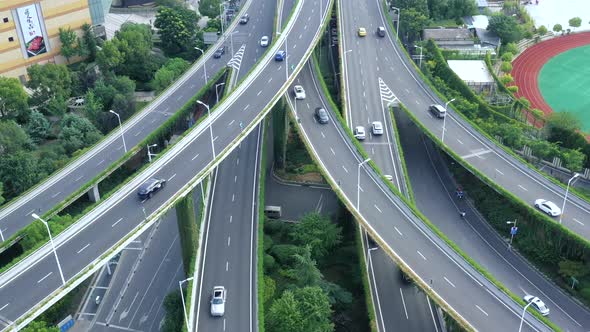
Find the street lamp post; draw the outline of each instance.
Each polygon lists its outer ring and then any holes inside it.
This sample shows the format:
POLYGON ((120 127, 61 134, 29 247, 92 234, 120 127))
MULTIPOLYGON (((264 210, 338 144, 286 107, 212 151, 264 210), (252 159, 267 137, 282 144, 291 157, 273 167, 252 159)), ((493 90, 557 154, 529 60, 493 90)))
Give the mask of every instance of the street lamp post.
POLYGON ((185 300, 184 298, 182 284, 187 281, 193 280, 193 277, 189 277, 189 278, 179 281, 179 285, 181 296, 185 321, 187 327, 187 331, 191 331, 190 330, 187 313, 186 308, 185 300))
POLYGON ((225 4, 223 3, 221 3, 219 4, 220 8, 220 17, 221 33, 222 37, 224 33, 224 32, 223 28, 225 20, 224 14, 225 10, 225 4), (221 8, 223 8, 223 12, 222 10, 221 8))
POLYGON ((573 177, 568 180, 568 185, 567 183, 566 191, 563 202, 562 209, 559 221, 560 225, 562 222, 562 217, 565 211, 565 206, 569 190, 570 185, 572 181, 581 175, 580 173, 575 173, 573 177))
POLYGON ((156 155, 158 154, 151 153, 150 148, 152 147, 156 147, 157 145, 158 144, 154 144, 150 145, 147 145, 147 151, 149 163, 153 162, 152 161, 152 157, 158 156, 156 155))
POLYGON ((527 309, 533 302, 532 301, 526 305, 525 306, 523 309, 522 316, 521 314, 521 319, 518 332, 521 332, 522 327, 524 319, 524 316, 527 309))
POLYGON ((120 115, 112 110, 109 110, 109 112, 117 116, 118 120, 122 139, 125 152, 127 153, 126 143, 125 141, 124 134, 120 117, 120 115))
POLYGON ((517 226, 516 228, 517 220, 516 218, 514 221, 506 221, 507 224, 512 224, 514 225, 513 228, 511 226, 511 230, 510 232, 511 236, 509 244, 509 247, 510 249, 513 241, 514 235, 516 234, 517 226))
POLYGON ((421 69, 422 60, 423 52, 423 47, 416 45, 414 45, 415 48, 419 48, 420 50, 419 63, 419 67, 421 71, 422 67, 421 69))
POLYGON ((39 217, 37 214, 33 213, 31 216, 36 219, 40 221, 46 226, 50 239, 50 243, 51 243, 54 254, 57 264, 60 275, 64 286, 66 285, 66 283, 60 263, 53 240, 50 229, 47 222, 39 217))
POLYGON ((196 102, 206 107, 210 121, 209 127, 210 131, 211 142, 213 157, 214 160, 216 156, 215 151, 213 137, 213 133, 212 129, 213 121, 211 117, 210 116, 210 109, 209 105, 199 100, 196 102))
POLYGON ((401 11, 400 8, 396 7, 390 6, 390 8, 396 10, 397 12, 396 29, 396 37, 399 41, 399 23, 401 15, 401 11))
POLYGON ((216 103, 219 103, 219 100, 218 87, 221 86, 225 85, 225 82, 220 83, 216 84, 215 88, 216 94, 216 103))
POLYGON ((442 143, 444 143, 445 130, 446 126, 446 119, 448 114, 447 110, 448 104, 449 104, 454 101, 455 101, 455 98, 453 98, 445 103, 445 108, 444 106, 445 112, 443 119, 442 137, 441 138, 442 143))
POLYGON ((360 211, 360 170, 363 165, 371 160, 369 157, 368 159, 367 159, 363 161, 358 164, 357 175, 357 211, 361 212, 360 211))
MULTIPOLYGON (((206 62, 204 62, 203 65, 204 72, 205 78, 205 85, 206 85, 208 80, 207 76, 206 67, 206 62)), ((203 56, 204 54, 204 50, 198 47, 193 47, 197 50, 200 51, 203 56)))

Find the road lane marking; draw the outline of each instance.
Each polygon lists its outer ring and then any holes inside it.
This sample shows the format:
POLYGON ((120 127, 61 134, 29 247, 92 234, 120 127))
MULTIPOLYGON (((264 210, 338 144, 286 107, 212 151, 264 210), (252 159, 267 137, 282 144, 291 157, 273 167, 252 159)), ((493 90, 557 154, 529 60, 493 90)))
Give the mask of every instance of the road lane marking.
POLYGON ((358 186, 358 187, 361 192, 364 192, 363 188, 360 186, 358 186))
POLYGON ((333 155, 335 155, 335 151, 330 147, 330 149, 333 155))
POLYGON ((8 303, 6 304, 0 308, 0 312, 1 311, 7 307, 10 303, 8 303))
POLYGON ((226 329, 226 320, 224 317, 223 322, 223 331, 227 330, 226 329))
POLYGON ((229 222, 232 223, 233 217, 233 215, 230 215, 229 222))
POLYGON ((36 209, 32 209, 32 210, 25 214, 25 216, 29 216, 36 211, 34 210, 36 209))
POLYGON ((320 132, 322 137, 325 138, 325 136, 323 132, 322 131, 320 132))
POLYGON ((402 301, 402 302, 404 309, 406 317, 406 319, 409 319, 407 310, 403 294, 402 289, 401 287, 400 289, 400 293, 402 301))
POLYGON ((482 309, 482 308, 477 305, 475 305, 479 310, 487 316, 489 316, 487 312, 482 309))
POLYGON ((216 137, 212 140, 215 141, 218 139, 218 136, 214 136, 216 137))
POLYGON ((194 161, 199 155, 198 153, 190 160, 194 161))
POLYGON ((492 150, 488 149, 489 150, 482 149, 478 149, 479 151, 463 156, 460 157, 463 159, 468 159, 474 157, 478 157, 478 158, 482 155, 492 152, 492 150))
POLYGON ((51 275, 53 272, 49 272, 49 273, 39 280, 38 279, 37 283, 40 283, 51 275))
POLYGON ((518 185, 518 187, 525 191, 528 191, 528 189, 527 189, 521 185, 518 185))
POLYGON ((343 165, 342 167, 347 174, 348 172, 348 171, 343 165))
POLYGON ((403 236, 403 234, 398 230, 396 226, 394 226, 394 228, 400 236, 403 236))
POLYGON ((171 181, 176 175, 176 173, 172 175, 167 181, 171 181))
POLYGON ((236 163, 237 161, 237 165, 239 165, 239 159, 238 157, 236 163))
POLYGON ((89 243, 83 247, 79 250, 76 252, 79 254, 83 251, 88 247, 90 246, 90 243, 89 243))
POLYGON ((457 139, 458 142, 463 145, 464 144, 461 140, 457 139))
POLYGON ((496 172, 502 175, 504 175, 504 173, 497 169, 495 169, 496 172))
POLYGON ((230 262, 226 261, 226 271, 230 270, 229 269, 229 263, 230 262))
POLYGON ((450 280, 445 277, 443 277, 453 288, 457 288, 456 287, 450 280))
POLYGON ((231 126, 235 121, 236 120, 232 120, 228 125, 229 126, 231 126))
POLYGON ((139 135, 141 132, 141 131, 138 132, 134 134, 135 137, 139 135))
POLYGON ((585 226, 584 223, 581 222, 575 218, 573 218, 573 220, 583 226, 585 226))
POLYGON ((111 227, 113 227, 117 225, 120 221, 122 221, 123 218, 119 218, 115 223, 113 223, 111 227))
POLYGON ((272 80, 272 77, 270 77, 268 81, 269 84, 272 80))
MULTIPOLYGON (((120 146, 117 148, 115 149, 118 151, 124 147, 122 144, 121 146, 120 146)), ((154 120, 155 122, 155 119, 154 120)))
POLYGON ((83 176, 79 176, 79 177, 75 179, 75 183, 76 182, 83 178, 83 176))
POLYGON ((103 163, 104 163, 105 160, 104 159, 102 160, 101 161, 97 163, 97 166, 103 163))
POLYGON ((57 197, 61 192, 58 192, 56 193, 50 197, 54 198, 57 197))
POLYGON ((232 202, 236 201, 235 200, 235 194, 232 194, 232 202))
POLYGON ((244 111, 248 109, 250 105, 248 104, 244 107, 243 111, 244 109, 244 111))
POLYGON ((227 244, 228 248, 230 246, 231 238, 232 237, 228 236, 227 244))
POLYGON ((306 103, 307 108, 310 109, 310 107, 309 103, 306 103))
POLYGON ((262 92, 262 90, 260 90, 257 94, 258 97, 262 92))
POLYGON ((382 213, 382 209, 381 211, 378 206, 375 204, 374 203, 374 207, 381 213, 382 213))
POLYGON ((234 179, 234 183, 238 182, 237 181, 237 175, 235 175, 234 179))
POLYGON ((181 95, 176 98, 177 101, 180 101, 183 97, 182 93, 181 95))
POLYGON ((425 256, 419 251, 417 249, 417 253, 425 260, 427 260, 425 256))

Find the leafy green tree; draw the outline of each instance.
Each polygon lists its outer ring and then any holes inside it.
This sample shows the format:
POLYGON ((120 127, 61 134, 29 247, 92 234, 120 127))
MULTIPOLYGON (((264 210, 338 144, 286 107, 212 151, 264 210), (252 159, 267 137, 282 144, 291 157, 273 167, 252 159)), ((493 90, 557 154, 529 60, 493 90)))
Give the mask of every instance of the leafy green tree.
POLYGON ((0 206, 5 202, 5 198, 3 197, 4 193, 3 184, 4 183, 0 182, 0 206))
POLYGON ((552 29, 555 33, 558 33, 563 31, 563 28, 561 24, 555 24, 552 29))
POLYGON ((503 55, 502 53, 501 60, 507 62, 511 62, 513 59, 513 54, 510 52, 505 52, 503 55))
POLYGON ((323 275, 317 267, 316 261, 312 259, 311 255, 310 246, 305 246, 302 254, 295 254, 293 257, 295 261, 293 268, 287 270, 286 275, 293 279, 296 285, 301 286, 309 285, 312 286, 320 285, 323 278, 323 275))
POLYGON ((89 62, 93 62, 96 58, 97 52, 97 48, 96 37, 94 33, 93 28, 88 23, 84 23, 82 27, 83 32, 83 36, 78 42, 79 47, 79 51, 78 55, 83 56, 87 56, 89 62))
POLYGON ((428 16, 423 13, 413 8, 403 11, 404 19, 400 19, 400 30, 406 32, 410 40, 417 40, 420 35, 420 33, 430 22, 428 16))
POLYGON ((25 122, 28 117, 29 112, 27 95, 18 79, 0 76, 0 118, 5 119, 17 119, 20 123, 25 122))
POLYGON ((499 79, 502 83, 502 84, 506 85, 511 83, 515 80, 514 79, 511 74, 503 74, 499 79))
POLYGON ((59 135, 59 138, 67 152, 70 153, 90 145, 98 141, 101 137, 100 133, 89 120, 78 115, 74 114, 66 114, 61 122, 61 131, 59 135))
POLYGON ((220 7, 221 1, 219 0, 202 0, 200 1, 199 2, 199 11, 202 15, 207 16, 210 18, 214 18, 220 15, 220 7))
POLYGON ((37 162, 35 158, 31 153, 20 150, 11 154, 3 155, 0 159, 0 179, 4 186, 6 197, 14 197, 28 189, 38 181, 39 177, 37 170, 37 162))
POLYGON ((11 120, 7 120, 3 121, 0 121, 0 156, 8 155, 24 150, 28 150, 32 148, 31 141, 27 134, 23 128, 15 122, 11 120))
POLYGON ((40 109, 44 111, 44 113, 51 115, 57 116, 61 116, 66 113, 67 109, 66 99, 64 96, 58 95, 57 96, 53 98, 48 100, 45 104, 41 105, 40 109))
POLYGON ((197 23, 199 18, 195 11, 182 7, 175 7, 171 8, 165 7, 160 7, 156 15, 155 26, 159 31, 162 47, 165 53, 169 56, 192 50, 195 45, 195 41, 196 33, 198 28, 197 23))
POLYGON ((155 73, 154 78, 152 82, 152 88, 158 92, 163 90, 166 88, 176 79, 189 68, 190 64, 186 61, 182 59, 178 58, 171 59, 155 73))
MULTIPOLYGON (((276 289, 276 282, 269 276, 265 275, 264 278, 264 303, 266 303, 272 299, 274 297, 276 289)), ((1 186, 0 188, 0 200, 1 198, 1 186)), ((2 204, 1 201, 0 204, 2 204)))
POLYGON ((64 65, 60 65, 48 63, 43 65, 34 64, 26 69, 29 76, 28 87, 33 90, 33 98, 35 105, 38 105, 52 99, 59 97, 66 99, 70 96, 72 83, 70 74, 68 68, 64 65))
POLYGON ((270 332, 303 332, 302 324, 305 318, 299 309, 299 303, 296 301, 292 291, 285 290, 280 298, 274 300, 271 305, 265 320, 266 322, 266 329, 270 332))
POLYGON ((91 120, 96 125, 99 116, 103 111, 103 106, 102 102, 99 97, 98 99, 92 90, 91 90, 86 93, 84 100, 85 99, 84 111, 87 118, 91 120))
POLYGON ((582 21, 580 17, 572 17, 568 22, 569 26, 575 29, 581 26, 582 21))
POLYGON ((504 73, 510 73, 512 70, 512 64, 509 62, 505 61, 501 63, 500 70, 504 73))
POLYGON ((515 18, 511 16, 507 16, 501 13, 495 13, 490 17, 487 29, 497 34, 501 38, 502 44, 505 44, 519 41, 522 37, 522 30, 515 18))
POLYGON ((99 66, 103 72, 105 72, 113 70, 123 63, 124 59, 124 54, 120 52, 115 40, 105 41, 102 46, 101 50, 97 52, 96 59, 99 66))
POLYGON ((473 15, 477 13, 476 1, 470 0, 449 0, 446 18, 460 19, 463 17, 473 15))
POLYGON ((70 58, 78 53, 77 37, 75 32, 69 27, 65 28, 61 27, 59 29, 59 38, 61 43, 61 47, 60 54, 65 57, 68 64, 70 58))
POLYGON ((586 156, 581 151, 572 149, 566 149, 561 152, 561 157, 563 161, 566 168, 573 171, 581 171, 583 167, 586 156))
POLYGON ((50 123, 43 114, 35 110, 31 112, 30 118, 27 124, 26 129, 33 142, 39 143, 46 139, 50 128, 50 123))
POLYGON ((26 332, 57 332, 61 331, 57 327, 53 326, 49 326, 47 322, 35 320, 28 325, 21 331, 26 332))
POLYGON ((550 131, 550 135, 553 135, 552 131, 558 129, 565 131, 578 131, 581 127, 581 122, 573 113, 569 112, 553 112, 548 116, 546 128, 550 131))
POLYGON ((413 9, 424 14, 424 15, 429 16, 429 12, 428 1, 426 0, 397 0, 395 2, 399 8, 401 8, 404 12, 409 9, 413 9))
POLYGON ((281 297, 272 302, 267 318, 267 328, 269 332, 329 332, 334 330, 334 325, 330 320, 332 312, 328 299, 324 292, 318 287, 306 287, 297 289, 284 291, 281 297))
POLYGON ((444 19, 448 17, 447 15, 449 3, 449 0, 428 0, 427 3, 430 14, 430 17, 435 20, 440 20, 444 19))
POLYGON ((548 31, 547 27, 546 27, 543 25, 542 25, 537 29, 537 33, 541 36, 542 36, 546 35, 548 31))
POLYGON ((119 51, 123 56, 123 61, 115 68, 115 72, 120 75, 124 75, 141 82, 147 82, 151 80, 155 72, 161 65, 161 58, 151 52, 153 46, 152 33, 150 26, 146 24, 124 23, 119 31, 117 31, 113 40, 119 51))
POLYGON ((218 18, 212 18, 214 19, 209 19, 205 28, 204 31, 210 32, 214 32, 221 31, 221 20, 218 18))
POLYGON ((165 313, 166 312, 163 328, 163 332, 175 332, 182 331, 184 326, 184 319, 182 305, 182 299, 179 290, 170 293, 165 297, 164 302, 165 313))
POLYGON ((563 277, 567 279, 571 277, 577 278, 582 278, 590 274, 590 270, 588 268, 584 263, 579 261, 563 260, 558 263, 559 267, 559 274, 563 276, 563 277))
POLYGON ((300 221, 301 222, 295 224, 293 230, 290 235, 297 244, 310 246, 311 255, 314 259, 318 259, 328 254, 330 250, 337 246, 342 241, 342 229, 325 217, 317 213, 311 213, 304 216, 300 221))

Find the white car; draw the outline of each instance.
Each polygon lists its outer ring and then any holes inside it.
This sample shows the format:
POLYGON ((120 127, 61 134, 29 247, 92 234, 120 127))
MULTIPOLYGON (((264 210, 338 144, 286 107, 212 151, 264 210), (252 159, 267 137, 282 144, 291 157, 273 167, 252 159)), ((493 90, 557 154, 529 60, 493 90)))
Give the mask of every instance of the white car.
POLYGON ((383 135, 383 126, 381 122, 379 121, 376 121, 372 122, 372 128, 371 126, 372 134, 375 135, 383 135))
POLYGON ((302 100, 306 98, 306 96, 304 88, 300 85, 295 85, 294 87, 294 91, 295 99, 302 100))
POLYGON ((356 126, 353 133, 355 138, 356 138, 359 140, 364 140, 366 137, 365 128, 362 126, 356 126))
POLYGON ((214 286, 211 301, 211 315, 216 317, 220 317, 224 315, 225 310, 226 294, 226 289, 222 286, 214 286))
POLYGON ((534 201, 534 206, 537 208, 550 216, 555 217, 561 215, 562 212, 560 208, 554 203, 550 201, 543 199, 538 199, 534 201))
POLYGON ((545 316, 549 315, 550 311, 546 306, 543 301, 538 298, 538 297, 530 295, 523 296, 523 300, 528 303, 533 303, 530 305, 542 315, 545 316))
POLYGON ((269 44, 269 37, 267 36, 263 36, 260 41, 260 46, 263 47, 267 47, 269 44))

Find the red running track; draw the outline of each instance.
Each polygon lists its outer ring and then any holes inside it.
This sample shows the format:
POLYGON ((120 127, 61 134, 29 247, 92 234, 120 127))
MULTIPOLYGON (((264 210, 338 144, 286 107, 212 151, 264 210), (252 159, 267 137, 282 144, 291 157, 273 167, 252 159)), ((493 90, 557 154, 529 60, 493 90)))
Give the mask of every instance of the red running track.
POLYGON ((568 50, 573 48, 590 44, 590 32, 579 33, 556 37, 540 43, 528 48, 513 61, 513 69, 511 73, 514 79, 514 85, 518 86, 519 90, 516 94, 517 97, 524 97, 530 101, 531 107, 542 110, 545 115, 551 114, 552 110, 541 95, 538 84, 538 78, 540 71, 546 62, 555 56, 568 50))

